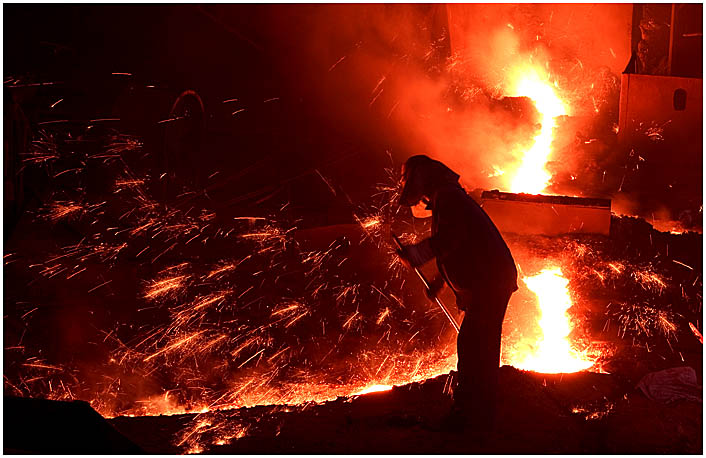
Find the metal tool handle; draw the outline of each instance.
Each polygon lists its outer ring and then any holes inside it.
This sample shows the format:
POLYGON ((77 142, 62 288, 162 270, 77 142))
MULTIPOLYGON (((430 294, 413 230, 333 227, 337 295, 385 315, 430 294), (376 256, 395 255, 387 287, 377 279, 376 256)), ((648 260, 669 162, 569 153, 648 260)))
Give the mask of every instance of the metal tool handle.
MULTIPOLYGON (((434 300, 444 313, 458 334, 460 327, 447 308, 440 299, 434 294, 434 300)), ((413 267, 413 269, 422 282, 426 289, 430 291, 430 284, 424 275, 418 267, 413 267)), ((400 251, 403 251, 404 247, 401 242, 399 238, 395 234, 391 234, 394 241, 400 251)))

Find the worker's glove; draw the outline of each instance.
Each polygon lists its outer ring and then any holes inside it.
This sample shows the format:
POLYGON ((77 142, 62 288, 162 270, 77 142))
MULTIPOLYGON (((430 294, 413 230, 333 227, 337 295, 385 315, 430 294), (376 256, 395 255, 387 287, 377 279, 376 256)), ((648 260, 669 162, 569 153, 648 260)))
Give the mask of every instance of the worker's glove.
POLYGON ((397 250, 397 253, 401 258, 409 263, 411 267, 419 267, 435 257, 431 247, 431 239, 426 239, 417 244, 403 246, 402 250, 397 250))
POLYGON ((425 292, 427 297, 431 300, 434 301, 440 292, 443 288, 445 284, 443 277, 439 276, 429 283, 429 288, 426 288, 425 292))

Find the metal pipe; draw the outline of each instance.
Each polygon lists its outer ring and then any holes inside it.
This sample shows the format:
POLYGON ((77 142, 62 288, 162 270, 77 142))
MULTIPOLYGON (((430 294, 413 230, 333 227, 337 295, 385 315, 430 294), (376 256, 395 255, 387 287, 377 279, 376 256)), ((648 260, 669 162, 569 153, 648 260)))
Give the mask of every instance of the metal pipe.
POLYGON ((675 32, 676 22, 676 4, 672 4, 671 7, 670 33, 669 39, 668 58, 668 66, 667 75, 672 76, 673 51, 674 45, 675 32))

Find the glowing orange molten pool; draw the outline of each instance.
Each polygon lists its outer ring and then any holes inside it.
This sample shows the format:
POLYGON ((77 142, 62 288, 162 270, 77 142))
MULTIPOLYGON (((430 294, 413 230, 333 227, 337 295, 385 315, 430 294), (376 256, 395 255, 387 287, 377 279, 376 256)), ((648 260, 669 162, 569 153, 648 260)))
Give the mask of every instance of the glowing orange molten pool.
POLYGON ((572 327, 567 311, 572 305, 572 301, 568 288, 568 282, 559 267, 551 267, 543 270, 537 275, 523 278, 524 283, 537 297, 539 310, 538 323, 541 329, 542 336, 538 341, 515 352, 509 364, 520 369, 546 373, 570 373, 587 369, 594 365, 594 361, 590 359, 584 354, 573 349, 569 337, 572 327))

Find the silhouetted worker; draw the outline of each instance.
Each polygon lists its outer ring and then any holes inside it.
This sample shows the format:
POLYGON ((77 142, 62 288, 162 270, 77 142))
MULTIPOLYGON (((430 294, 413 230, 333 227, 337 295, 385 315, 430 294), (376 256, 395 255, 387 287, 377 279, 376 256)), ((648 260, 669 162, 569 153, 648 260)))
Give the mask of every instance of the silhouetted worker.
POLYGON ((457 384, 454 390, 454 407, 442 426, 455 429, 466 428, 479 431, 493 429, 503 318, 511 295, 517 288, 517 271, 511 253, 499 232, 484 210, 468 195, 458 182, 459 176, 445 165, 424 155, 409 157, 403 167, 401 205, 413 207, 422 202, 432 212, 432 236, 419 243, 405 246, 398 254, 414 268, 435 258, 441 276, 432 281, 428 295, 433 298, 446 283, 454 291, 457 307, 466 314, 457 339, 458 364, 457 369, 457 384))

